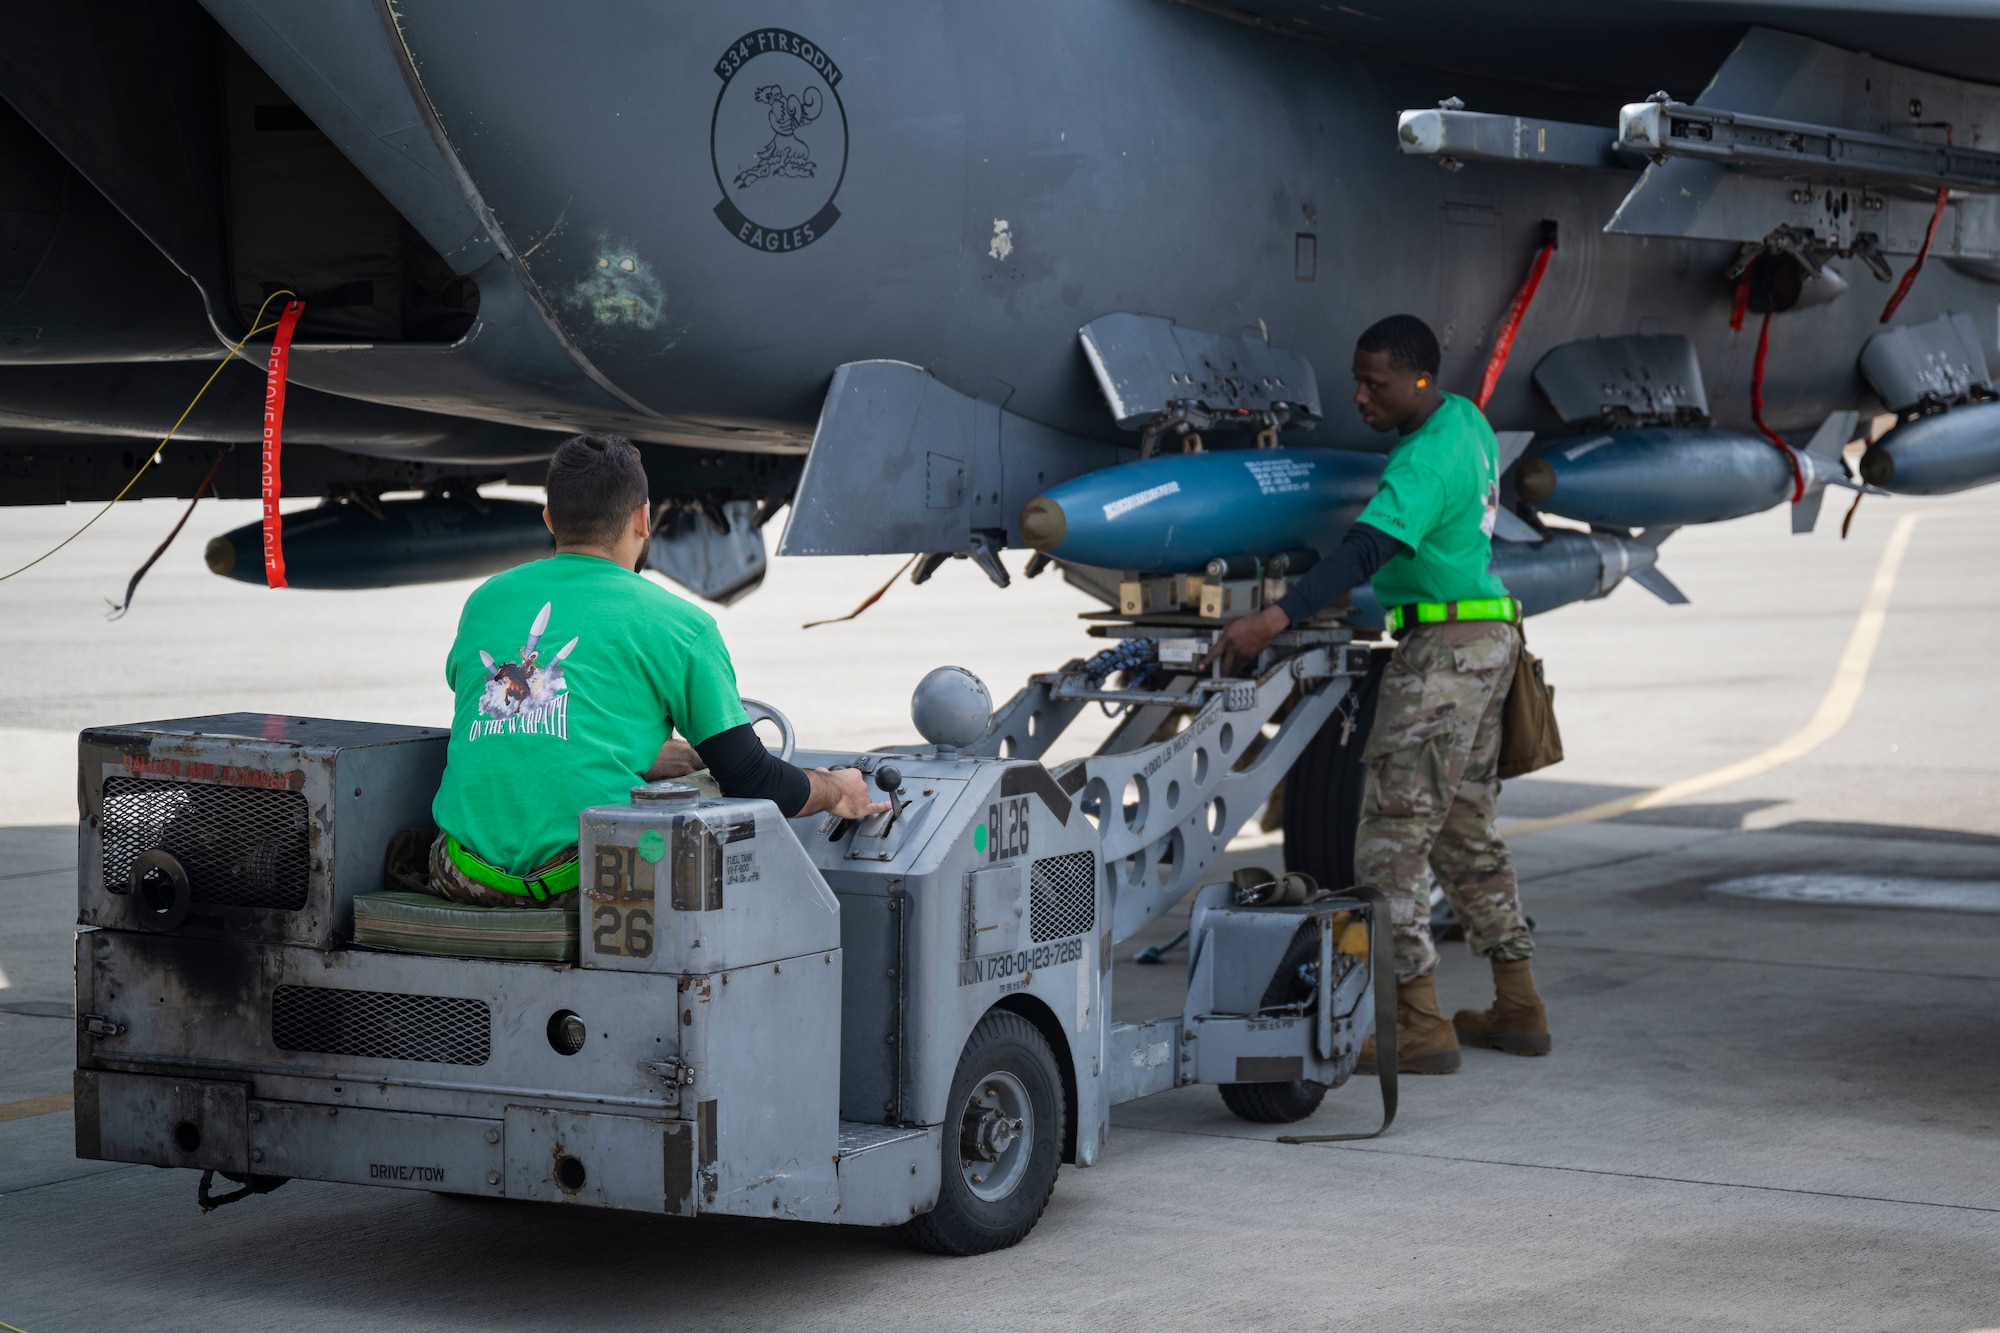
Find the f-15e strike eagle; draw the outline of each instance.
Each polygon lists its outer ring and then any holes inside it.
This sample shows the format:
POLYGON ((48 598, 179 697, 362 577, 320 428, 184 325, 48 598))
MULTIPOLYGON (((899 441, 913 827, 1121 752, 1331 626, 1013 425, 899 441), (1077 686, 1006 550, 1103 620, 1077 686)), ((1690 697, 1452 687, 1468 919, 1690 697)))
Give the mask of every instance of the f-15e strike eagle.
MULTIPOLYGON (((652 564, 701 595, 729 601, 762 578, 765 521, 789 504, 783 552, 966 555, 1005 582, 999 551, 1033 544, 1088 588, 1277 552, 1105 545, 1066 558, 1079 525, 1024 533, 1024 508, 1107 468, 1170 469, 1187 452, 1266 451, 1262 473, 1367 487, 1369 432, 1319 395, 1365 325, 1394 310, 1421 314, 1442 336, 1446 386, 1479 396, 1508 453, 1497 563, 1532 610, 1606 592, 1628 572, 1672 599, 1652 560, 1667 530, 1784 505, 1807 531, 1829 486, 1934 494, 2000 478, 2000 414, 1988 372, 2000 317, 2000 85, 2000 5, 1657 0, 1656 4, 1103 0, 928 6, 777 0, 764 6, 451 0, 79 0, 0 9, 0 503, 106 499, 118 493, 273 292, 305 299, 290 369, 285 491, 327 502, 288 544, 292 583, 367 586, 487 571, 546 548, 538 523, 475 494, 489 480, 532 481, 562 435, 611 430, 641 442, 662 511, 652 564), (1897 414, 1848 475, 1841 449, 1878 413, 1897 414)), ((131 496, 255 495, 263 379, 256 364, 227 368, 131 496)), ((1355 506, 1330 504, 1309 539, 1325 550, 1355 506)))

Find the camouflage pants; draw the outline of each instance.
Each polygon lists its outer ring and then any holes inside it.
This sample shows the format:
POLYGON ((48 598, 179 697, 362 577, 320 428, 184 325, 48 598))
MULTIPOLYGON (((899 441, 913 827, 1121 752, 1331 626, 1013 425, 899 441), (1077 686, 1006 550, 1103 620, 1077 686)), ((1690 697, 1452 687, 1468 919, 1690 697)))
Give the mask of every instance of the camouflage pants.
MULTIPOLYGON (((539 902, 530 896, 510 894, 473 881, 451 860, 446 851, 447 835, 440 830, 431 846, 429 857, 429 881, 424 887, 427 892, 462 905, 511 908, 571 907, 579 900, 576 890, 572 889, 539 902)), ((565 862, 577 860, 579 852, 575 846, 529 870, 527 878, 543 876, 565 862)))
POLYGON ((1419 627, 1402 637, 1383 676, 1374 723, 1363 757, 1369 773, 1356 840, 1356 880, 1385 894, 1391 906, 1398 981, 1407 982, 1433 971, 1438 958, 1428 923, 1432 872, 1464 928, 1473 954, 1495 959, 1521 959, 1533 954, 1509 853, 1493 827, 1499 787, 1497 768, 1502 713, 1522 641, 1516 628, 1505 623, 1473 621, 1419 627))

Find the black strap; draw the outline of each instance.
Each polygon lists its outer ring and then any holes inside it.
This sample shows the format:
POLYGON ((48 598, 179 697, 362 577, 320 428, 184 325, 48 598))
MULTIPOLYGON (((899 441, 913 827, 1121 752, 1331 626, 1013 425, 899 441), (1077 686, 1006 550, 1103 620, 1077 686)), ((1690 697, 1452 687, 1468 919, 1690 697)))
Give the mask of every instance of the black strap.
POLYGON ((211 1188, 216 1171, 205 1169, 198 1183, 197 1200, 200 1210, 203 1214, 253 1195, 268 1194, 288 1182, 289 1178, 255 1174, 240 1176, 230 1172, 222 1172, 226 1180, 240 1184, 241 1188, 223 1195, 212 1195, 211 1188))
POLYGON ((1398 1104, 1396 1022, 1397 1016, 1393 934, 1388 903, 1379 891, 1364 886, 1344 891, 1369 903, 1371 911, 1370 955, 1375 1001, 1376 1064, 1383 1107, 1382 1124, 1372 1131, 1352 1133, 1278 1136, 1276 1143, 1294 1145, 1363 1140, 1383 1135, 1394 1122, 1398 1104))

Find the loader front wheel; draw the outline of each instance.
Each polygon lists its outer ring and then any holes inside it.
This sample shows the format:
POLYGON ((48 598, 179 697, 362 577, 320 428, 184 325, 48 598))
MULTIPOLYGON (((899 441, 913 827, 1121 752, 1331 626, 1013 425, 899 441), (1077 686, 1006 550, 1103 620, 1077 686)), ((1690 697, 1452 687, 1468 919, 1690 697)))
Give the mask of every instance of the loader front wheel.
POLYGON ((968 1039, 952 1082, 942 1148, 942 1178, 936 1207, 903 1226, 907 1240, 934 1253, 962 1256, 996 1251, 1017 1244, 1036 1225, 1052 1194, 1061 1159, 1066 1110, 1062 1079, 1053 1053, 1039 1031, 1020 1015, 999 1009, 986 1015, 968 1039))

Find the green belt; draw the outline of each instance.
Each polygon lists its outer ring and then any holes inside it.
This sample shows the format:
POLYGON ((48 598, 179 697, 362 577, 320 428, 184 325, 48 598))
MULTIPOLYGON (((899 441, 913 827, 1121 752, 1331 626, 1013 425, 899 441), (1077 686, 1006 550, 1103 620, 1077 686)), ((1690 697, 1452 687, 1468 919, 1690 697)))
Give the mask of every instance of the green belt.
POLYGON ((1386 624, 1390 633, 1400 633, 1405 626, 1462 621, 1518 621, 1522 614, 1520 604, 1510 597, 1472 599, 1449 603, 1425 602, 1389 608, 1386 614, 1386 624))
POLYGON ((492 865, 466 849, 454 837, 447 835, 446 852, 449 859, 467 878, 480 885, 513 895, 530 897, 537 902, 544 902, 554 896, 576 889, 580 883, 580 860, 572 859, 558 865, 538 878, 529 879, 513 875, 492 865))

